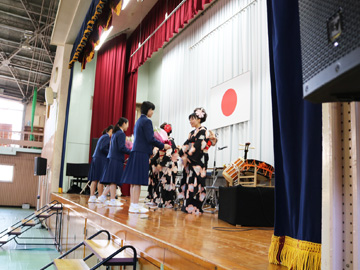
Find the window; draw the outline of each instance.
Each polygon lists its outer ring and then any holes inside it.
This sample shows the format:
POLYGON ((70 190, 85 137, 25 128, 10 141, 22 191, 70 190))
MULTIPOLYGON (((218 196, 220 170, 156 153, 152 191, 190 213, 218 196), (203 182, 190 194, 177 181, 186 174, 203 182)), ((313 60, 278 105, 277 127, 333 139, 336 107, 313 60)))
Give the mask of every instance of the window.
MULTIPOLYGON (((6 126, 9 126, 11 132, 12 131, 18 131, 18 132, 22 130, 23 115, 24 111, 24 106, 21 102, 17 101, 9 100, 4 98, 0 98, 0 125, 2 124, 6 126)), ((12 140, 13 139, 17 139, 16 140, 20 139, 20 133, 15 133, 11 135, 12 140)))
POLYGON ((0 165, 0 182, 13 182, 13 178, 14 166, 12 165, 0 165))

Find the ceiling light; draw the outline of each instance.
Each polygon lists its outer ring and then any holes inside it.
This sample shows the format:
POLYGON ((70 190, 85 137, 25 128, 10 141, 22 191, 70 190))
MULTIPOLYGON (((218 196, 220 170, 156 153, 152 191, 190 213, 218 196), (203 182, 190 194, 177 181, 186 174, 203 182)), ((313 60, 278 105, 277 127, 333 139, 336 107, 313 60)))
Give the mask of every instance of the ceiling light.
POLYGON ((27 39, 29 39, 33 37, 33 32, 28 30, 25 30, 24 34, 24 38, 27 39))
POLYGON ((113 28, 113 26, 112 26, 107 30, 102 32, 100 39, 100 41, 98 45, 96 46, 94 50, 97 51, 99 50, 102 45, 105 41, 108 36, 113 28))
POLYGON ((120 9, 124 10, 130 1, 131 0, 123 0, 122 8, 120 9))
POLYGON ((32 50, 32 48, 30 44, 30 40, 33 36, 35 34, 31 31, 26 30, 23 34, 23 37, 21 39, 21 48, 24 49, 28 50, 32 50))
POLYGON ((28 40, 26 40, 22 43, 21 47, 24 49, 28 50, 32 50, 32 49, 31 45, 30 45, 28 40))

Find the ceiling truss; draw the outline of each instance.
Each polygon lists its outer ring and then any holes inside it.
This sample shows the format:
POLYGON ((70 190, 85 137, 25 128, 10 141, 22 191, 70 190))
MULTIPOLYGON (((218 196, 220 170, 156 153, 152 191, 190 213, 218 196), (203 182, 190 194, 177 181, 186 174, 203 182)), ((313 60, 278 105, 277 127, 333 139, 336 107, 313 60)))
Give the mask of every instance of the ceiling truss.
POLYGON ((49 85, 53 65, 55 57, 56 47, 49 44, 59 2, 59 0, 0 0, 0 87, 2 95, 21 100, 27 104, 31 99, 36 88, 38 92, 38 101, 44 102, 44 88, 49 85))

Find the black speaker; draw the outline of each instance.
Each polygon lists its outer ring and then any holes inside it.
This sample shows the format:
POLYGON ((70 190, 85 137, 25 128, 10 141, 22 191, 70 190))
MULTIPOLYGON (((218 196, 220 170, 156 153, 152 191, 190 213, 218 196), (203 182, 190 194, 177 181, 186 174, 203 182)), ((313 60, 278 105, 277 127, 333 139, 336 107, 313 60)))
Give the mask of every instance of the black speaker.
POLYGON ((47 163, 47 158, 35 157, 34 168, 34 175, 38 176, 42 175, 46 175, 47 163))
POLYGON ((299 8, 301 44, 303 86, 303 94, 304 98, 315 103, 341 101, 360 101, 360 96, 360 0, 350 0, 346 1, 338 0, 330 0, 326 1, 314 0, 299 0, 299 8))
POLYGON ((249 187, 237 186, 235 187, 219 187, 219 211, 218 218, 233 225, 264 227, 274 227, 274 188, 268 187, 249 187))

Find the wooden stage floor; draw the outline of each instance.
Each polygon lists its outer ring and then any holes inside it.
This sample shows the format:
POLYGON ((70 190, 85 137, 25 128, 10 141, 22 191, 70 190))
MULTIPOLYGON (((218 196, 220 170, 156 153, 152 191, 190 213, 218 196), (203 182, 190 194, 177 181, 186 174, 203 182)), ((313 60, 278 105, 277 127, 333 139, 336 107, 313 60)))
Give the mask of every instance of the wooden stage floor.
MULTIPOLYGON (((131 244, 139 250, 141 258, 149 262, 155 267, 151 269, 216 269, 269 270, 288 269, 285 267, 268 263, 268 250, 273 232, 272 228, 260 228, 242 227, 235 231, 226 231, 237 228, 217 218, 217 214, 204 213, 203 215, 192 215, 170 209, 159 209, 155 211, 151 211, 147 214, 134 214, 128 213, 129 197, 121 197, 120 201, 125 204, 121 207, 111 207, 95 203, 87 203, 89 196, 73 194, 56 194, 51 195, 52 200, 57 200, 64 204, 64 214, 72 212, 86 220, 85 224, 95 224, 97 228, 102 228, 107 230, 116 237, 120 238, 127 244, 131 244), (216 226, 222 230, 215 230, 216 226)), ((140 269, 150 269, 146 267, 140 269)))

